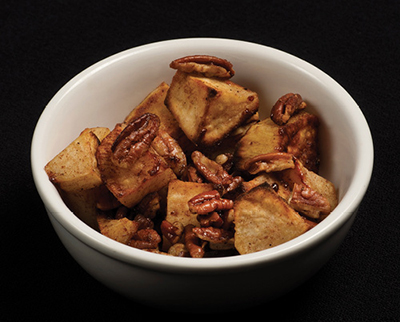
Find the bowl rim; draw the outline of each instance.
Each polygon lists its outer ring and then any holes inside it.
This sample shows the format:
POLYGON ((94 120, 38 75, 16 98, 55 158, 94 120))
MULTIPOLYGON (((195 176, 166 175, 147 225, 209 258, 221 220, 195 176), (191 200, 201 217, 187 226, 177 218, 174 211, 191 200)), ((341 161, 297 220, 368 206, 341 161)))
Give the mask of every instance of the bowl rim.
POLYGON ((168 271, 177 273, 210 272, 225 272, 264 263, 277 261, 283 257, 292 255, 312 247, 330 236, 349 220, 356 211, 367 189, 372 175, 374 154, 372 136, 366 120, 357 104, 345 89, 333 79, 318 68, 303 60, 290 54, 271 47, 246 41, 221 38, 181 38, 176 39, 160 41, 131 48, 110 56, 94 64, 82 71, 65 84, 53 97, 48 103, 40 116, 34 131, 31 147, 31 164, 33 177, 36 187, 49 215, 59 223, 66 231, 86 245, 108 256, 130 264, 145 267, 149 269, 168 271), (167 256, 140 250, 122 244, 102 235, 88 226, 71 213, 63 202, 57 192, 48 179, 41 161, 40 151, 41 141, 46 135, 44 131, 44 124, 50 120, 58 103, 71 91, 86 79, 93 76, 99 71, 108 66, 133 55, 137 55, 153 50, 159 50, 171 46, 189 46, 203 44, 208 48, 218 48, 222 46, 245 47, 249 51, 257 51, 285 62, 305 71, 336 93, 341 103, 348 107, 346 112, 355 130, 356 139, 359 144, 357 153, 358 157, 353 178, 346 193, 334 211, 324 220, 311 230, 292 240, 269 249, 250 254, 226 257, 196 259, 167 256))

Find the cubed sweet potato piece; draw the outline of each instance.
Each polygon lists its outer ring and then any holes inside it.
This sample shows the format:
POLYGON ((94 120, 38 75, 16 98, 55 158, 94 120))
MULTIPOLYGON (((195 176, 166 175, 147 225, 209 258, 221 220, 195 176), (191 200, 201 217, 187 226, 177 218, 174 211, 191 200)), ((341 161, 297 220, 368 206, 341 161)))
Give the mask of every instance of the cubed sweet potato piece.
POLYGON ((270 248, 279 245, 292 239, 302 234, 310 229, 310 225, 280 197, 279 197, 266 182, 245 193, 237 198, 234 203, 235 231, 235 246, 240 254, 247 254, 270 248))
POLYGON ((169 84, 163 82, 149 94, 146 97, 146 98, 127 115, 124 121, 125 125, 129 123, 133 120, 136 119, 146 113, 151 113, 157 115, 160 119, 161 123, 160 128, 165 131, 176 140, 182 135, 182 131, 179 126, 177 121, 165 105, 164 103, 167 92, 169 88, 169 84))
POLYGON ((63 200, 69 209, 81 220, 94 229, 98 231, 98 226, 96 218, 97 214, 97 207, 96 209, 98 192, 101 186, 90 189, 74 191, 64 191, 60 189, 59 190, 60 195, 63 200))
POLYGON ((257 112, 259 105, 258 94, 228 80, 203 77, 185 73, 178 70, 172 80, 165 102, 168 108, 176 119, 188 138, 194 143, 201 146, 208 147, 212 146, 220 142, 230 134, 235 129, 244 123, 257 112))
POLYGON ((97 133, 100 137, 109 130, 106 128, 97 128, 93 129, 86 129, 71 143, 45 166, 45 170, 51 182, 64 191, 77 191, 89 189, 100 186, 102 182, 97 166, 97 162, 95 154, 100 141, 96 134, 97 133))
POLYGON ((99 227, 101 233, 106 236, 114 240, 124 244, 128 244, 131 239, 132 239, 133 235, 137 232, 139 227, 139 223, 135 221, 130 220, 125 217, 120 219, 112 219, 108 218, 104 215, 98 215, 97 220, 99 227))

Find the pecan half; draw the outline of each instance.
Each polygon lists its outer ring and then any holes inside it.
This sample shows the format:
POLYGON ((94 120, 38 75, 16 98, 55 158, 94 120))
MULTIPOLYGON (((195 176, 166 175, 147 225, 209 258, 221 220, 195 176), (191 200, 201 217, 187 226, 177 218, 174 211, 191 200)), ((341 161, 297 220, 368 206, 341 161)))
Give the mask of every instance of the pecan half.
POLYGON ((182 149, 176 140, 171 137, 166 131, 160 129, 157 136, 154 139, 151 145, 152 147, 167 163, 178 177, 180 177, 184 175, 186 171, 186 167, 187 163, 186 160, 186 156, 182 149))
POLYGON ((300 94, 288 93, 281 97, 274 105, 271 111, 270 117, 275 123, 279 125, 283 125, 287 123, 290 118, 296 111, 304 109, 307 105, 303 100, 300 94))
POLYGON ((241 177, 238 176, 234 177, 224 170, 223 166, 212 160, 208 158, 203 154, 199 151, 194 151, 191 156, 193 161, 196 168, 199 172, 205 179, 211 183, 215 184, 219 188, 227 192, 231 191, 237 188, 241 183, 243 181, 241 177))
POLYGON ((293 155, 289 153, 278 152, 276 153, 272 153, 262 154, 254 157, 250 159, 245 162, 244 167, 250 174, 255 174, 263 171, 267 172, 278 171, 284 170, 290 168, 294 168, 294 164, 293 155))
POLYGON ((153 140, 157 135, 160 124, 160 120, 158 116, 150 113, 146 113, 137 119, 128 124, 118 136, 112 145, 111 148, 114 163, 121 167, 126 168, 133 163, 148 150, 153 140))
POLYGON ((235 72, 233 69, 233 65, 228 61, 224 59, 213 56, 207 55, 193 55, 180 58, 175 60, 170 63, 170 67, 181 71, 187 73, 195 73, 203 75, 207 77, 229 78, 234 76, 235 72))
POLYGON ((188 202, 189 210, 193 213, 202 215, 203 214, 207 214, 214 211, 228 210, 233 208, 233 201, 229 199, 222 199, 218 191, 214 190, 213 191, 209 191, 201 193, 192 198, 188 202))

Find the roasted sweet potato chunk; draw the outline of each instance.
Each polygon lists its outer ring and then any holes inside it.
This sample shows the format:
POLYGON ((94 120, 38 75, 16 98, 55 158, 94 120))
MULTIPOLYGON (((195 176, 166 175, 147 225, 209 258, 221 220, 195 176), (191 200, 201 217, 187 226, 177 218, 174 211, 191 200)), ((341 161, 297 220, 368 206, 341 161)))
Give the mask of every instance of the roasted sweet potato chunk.
POLYGON ((71 143, 45 166, 45 170, 49 178, 57 188, 61 196, 66 204, 76 216, 94 229, 98 229, 96 218, 96 208, 98 192, 103 185, 97 166, 97 161, 95 155, 98 146, 101 140, 110 132, 108 128, 102 127, 87 128, 71 143))
POLYGON ((258 156, 271 153, 283 152, 282 143, 282 138, 280 134, 279 127, 269 118, 261 121, 253 125, 242 138, 238 143, 236 149, 234 156, 236 167, 240 170, 247 171, 247 167, 249 166, 249 161, 258 156))
POLYGON ((172 82, 165 101, 168 108, 176 119, 188 138, 194 143, 200 146, 209 147, 219 143, 235 129, 247 121, 258 109, 259 103, 258 94, 232 82, 233 81, 227 80, 197 76, 182 72, 178 70, 173 78, 172 82))
POLYGON ((100 190, 102 186, 94 188, 85 190, 73 191, 64 191, 60 189, 59 190, 60 195, 67 206, 78 218, 94 229, 98 231, 98 225, 96 220, 97 212, 97 199, 99 188, 100 190))
POLYGON ((235 231, 235 246, 240 254, 246 254, 255 252, 276 246, 292 239, 302 234, 312 227, 281 198, 278 196, 268 184, 264 183, 237 198, 234 203, 235 231))
POLYGON ((101 233, 106 236, 112 239, 124 244, 128 244, 134 235, 138 230, 139 226, 138 222, 130 220, 126 218, 117 219, 109 218, 102 214, 97 216, 97 220, 99 227, 101 233))
POLYGON ((253 173, 257 173, 261 171, 278 171, 294 167, 293 162, 288 162, 288 158, 284 157, 280 159, 276 157, 276 153, 288 153, 299 159, 310 170, 317 172, 319 164, 319 154, 317 146, 318 123, 318 118, 314 115, 305 112, 301 112, 290 118, 287 124, 281 126, 276 124, 268 118, 252 126, 238 143, 235 153, 235 158, 237 169, 248 171, 250 167, 253 168, 253 173), (267 160, 274 160, 268 167, 256 158, 262 155, 265 155, 267 160), (273 156, 275 158, 267 158, 269 156, 273 156))
POLYGON ((109 132, 109 130, 105 128, 98 128, 94 130, 89 128, 83 131, 79 136, 45 166, 45 170, 51 182, 61 190, 74 192, 89 189, 100 186, 102 182, 97 166, 97 161, 95 155, 97 148, 99 145, 99 139, 94 132, 96 132, 102 137, 99 133, 109 132))
POLYGON ((149 94, 145 98, 141 103, 137 106, 125 117, 124 124, 128 124, 132 121, 147 113, 151 113, 157 115, 160 119, 160 130, 168 133, 171 137, 177 141, 181 148, 185 151, 190 151, 194 149, 193 143, 187 138, 185 134, 179 126, 178 122, 166 106, 164 102, 169 88, 169 84, 163 82, 149 94))
MULTIPOLYGON (((173 224, 177 226, 185 227, 189 225, 194 226, 200 226, 196 215, 192 213, 189 209, 188 201, 192 198, 200 193, 212 190, 213 188, 212 184, 189 182, 178 180, 171 180, 168 186, 167 208, 165 220, 170 224, 173 224)), ((163 235, 163 249, 166 250, 172 245, 170 240, 163 235)))
POLYGON ((127 124, 141 116, 146 113, 151 113, 157 115, 160 119, 161 123, 160 125, 160 129, 164 130, 175 139, 177 139, 183 134, 175 118, 167 108, 164 103, 169 87, 168 83, 162 82, 161 84, 145 97, 145 99, 137 106, 125 117, 124 123, 127 124))

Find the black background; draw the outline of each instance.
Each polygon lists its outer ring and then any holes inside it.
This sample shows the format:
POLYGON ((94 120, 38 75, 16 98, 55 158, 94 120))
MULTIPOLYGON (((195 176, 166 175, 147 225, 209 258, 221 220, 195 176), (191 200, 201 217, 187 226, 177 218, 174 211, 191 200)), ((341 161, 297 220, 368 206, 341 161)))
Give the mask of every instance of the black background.
MULTIPOLYGON (((374 141, 375 157, 373 177, 352 229, 334 256, 318 273, 303 285, 278 300, 239 312, 254 318, 305 321, 400 321, 400 218, 398 172, 399 139, 398 130, 399 115, 400 1, 392 1, 232 1, 94 1, 54 1, 3 1, 0 10, 0 92, 1 124, 0 185, 1 229, 0 321, 36 320, 41 321, 65 319, 70 320, 124 321, 137 319, 147 314, 148 318, 191 318, 186 314, 163 312, 128 300, 111 291, 95 280, 78 265, 64 248, 52 228, 33 182, 30 169, 30 144, 35 125, 43 109, 55 93, 76 74, 98 61, 120 51, 143 44, 168 39, 192 37, 219 37, 244 40, 263 44, 288 52, 313 64, 331 76, 343 86, 357 102, 369 123, 374 141)), ((210 317, 230 319, 238 314, 229 313, 210 317)), ((196 298, 203 303, 207 311, 207 298, 196 298)), ((210 285, 210 290, 219 285, 210 285)))

